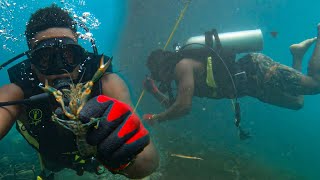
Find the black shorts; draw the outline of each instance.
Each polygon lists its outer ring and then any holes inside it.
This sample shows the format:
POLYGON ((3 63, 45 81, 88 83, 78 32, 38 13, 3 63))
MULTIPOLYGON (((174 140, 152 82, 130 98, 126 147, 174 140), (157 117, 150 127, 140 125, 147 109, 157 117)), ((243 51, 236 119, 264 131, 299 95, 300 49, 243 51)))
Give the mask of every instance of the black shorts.
POLYGON ((245 71, 248 79, 247 83, 248 91, 247 95, 255 97, 263 101, 267 102, 275 97, 279 97, 283 93, 295 96, 301 95, 301 92, 303 92, 303 88, 301 82, 301 80, 304 75, 300 72, 290 67, 284 65, 272 60, 271 58, 263 54, 259 53, 251 53, 239 59, 237 63, 241 69, 245 71))

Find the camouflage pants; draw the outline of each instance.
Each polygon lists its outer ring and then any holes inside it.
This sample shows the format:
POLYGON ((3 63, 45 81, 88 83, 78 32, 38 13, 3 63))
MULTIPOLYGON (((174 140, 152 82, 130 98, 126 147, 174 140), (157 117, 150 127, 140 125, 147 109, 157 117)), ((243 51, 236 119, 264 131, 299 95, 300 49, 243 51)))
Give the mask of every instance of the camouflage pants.
POLYGON ((240 68, 246 72, 248 81, 248 93, 247 95, 255 97, 264 102, 272 102, 276 98, 281 98, 283 95, 298 96, 303 94, 303 89, 302 85, 301 80, 304 75, 300 72, 292 68, 279 63, 274 61, 269 57, 265 55, 258 53, 251 53, 238 60, 237 64, 241 67, 240 68))

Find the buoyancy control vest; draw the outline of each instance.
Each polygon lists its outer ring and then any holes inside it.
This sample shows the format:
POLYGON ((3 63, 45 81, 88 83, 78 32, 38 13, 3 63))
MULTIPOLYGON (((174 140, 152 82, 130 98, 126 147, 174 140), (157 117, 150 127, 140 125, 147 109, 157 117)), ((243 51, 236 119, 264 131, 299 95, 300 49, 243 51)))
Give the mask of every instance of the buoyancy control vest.
POLYGON ((230 84, 238 83, 233 81, 235 77, 234 77, 240 70, 235 64, 236 53, 242 53, 255 51, 259 51, 263 49, 263 37, 260 29, 243 31, 222 33, 218 34, 214 28, 212 31, 205 32, 204 35, 192 37, 188 39, 183 47, 177 51, 183 57, 196 59, 202 61, 206 66, 206 78, 196 86, 195 93, 198 96, 202 96, 216 98, 227 97, 231 94, 231 96, 237 96, 233 86, 225 86, 226 82, 230 81, 230 84), (197 92, 197 88, 201 92, 197 92))
MULTIPOLYGON (((225 64, 229 69, 229 70, 233 72, 235 61, 235 54, 220 54, 219 56, 215 54, 209 49, 205 47, 200 48, 192 49, 184 49, 178 52, 182 58, 190 58, 198 61, 204 64, 205 70, 201 77, 196 77, 197 79, 195 86, 195 90, 194 94, 199 97, 208 97, 215 98, 219 99, 224 97, 223 93, 229 91, 224 88, 224 84, 229 81, 229 73, 227 69, 226 71, 225 64), (218 59, 223 57, 223 62, 218 59)), ((233 89, 230 90, 232 94, 233 89)))

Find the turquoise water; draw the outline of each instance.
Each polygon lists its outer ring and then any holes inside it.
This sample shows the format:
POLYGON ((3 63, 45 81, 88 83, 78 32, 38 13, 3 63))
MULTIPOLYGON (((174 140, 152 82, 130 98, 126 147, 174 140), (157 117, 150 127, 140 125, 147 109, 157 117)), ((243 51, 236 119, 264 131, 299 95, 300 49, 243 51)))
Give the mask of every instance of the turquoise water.
MULTIPOLYGON (((152 127, 148 126, 162 158, 160 167, 151 179, 316 179, 320 178, 318 171, 320 159, 318 152, 320 148, 319 137, 319 115, 318 104, 320 100, 320 95, 305 96, 305 107, 298 111, 294 111, 272 106, 247 97, 241 99, 243 121, 242 125, 252 133, 253 137, 245 141, 239 140, 236 129, 233 124, 233 113, 229 100, 212 100, 201 98, 194 98, 192 113, 175 121, 165 123, 152 127), (205 160, 192 160, 175 157, 170 154, 179 154, 200 157, 205 160)), ((149 52, 157 48, 163 48, 179 15, 185 1, 155 0, 142 1, 144 0, 124 1, 115 0, 65 1, 77 6, 74 9, 77 14, 88 12, 101 23, 97 29, 92 29, 95 38, 100 52, 114 56, 114 63, 130 87, 133 103, 137 101, 141 92, 143 79, 148 72, 144 65, 149 52)), ((319 2, 309 0, 293 2, 288 0, 231 0, 227 1, 193 0, 173 37, 172 41, 168 48, 175 42, 183 42, 191 36, 198 35, 213 28, 217 28, 219 32, 225 32, 245 30, 260 28, 264 36, 264 48, 262 52, 282 63, 291 66, 292 59, 288 47, 305 39, 316 36, 316 26, 319 20, 318 9, 319 2), (275 39, 269 34, 273 31, 279 32, 275 39)), ((15 8, 11 6, 1 9, 2 15, 13 15, 13 19, 8 20, 10 25, 7 29, 14 29, 10 33, 19 40, 5 40, 4 35, 0 36, 0 43, 2 48, 6 45, 0 52, 1 62, 27 49, 23 35, 25 24, 31 12, 39 8, 50 4, 54 1, 7 1, 11 4, 15 2, 15 8), (7 10, 14 9, 12 13, 7 10)), ((35 162, 37 155, 14 130, 0 143, 0 173, 2 174, 13 166, 22 164, 30 170, 33 164, 38 168, 35 162)), ((138 111, 140 114, 152 112, 157 113, 163 110, 150 95, 146 94, 139 105, 138 111)), ((306 55, 303 64, 303 72, 306 72, 307 64, 311 55, 312 46, 306 55)), ((8 80, 5 70, 1 70, 0 74, 2 78, 0 83, 5 84, 8 80)), ((72 173, 68 172, 60 176, 69 178, 72 173)), ((59 1, 55 1, 60 6, 65 6, 59 1)), ((90 48, 88 43, 84 41, 85 47, 90 48)))

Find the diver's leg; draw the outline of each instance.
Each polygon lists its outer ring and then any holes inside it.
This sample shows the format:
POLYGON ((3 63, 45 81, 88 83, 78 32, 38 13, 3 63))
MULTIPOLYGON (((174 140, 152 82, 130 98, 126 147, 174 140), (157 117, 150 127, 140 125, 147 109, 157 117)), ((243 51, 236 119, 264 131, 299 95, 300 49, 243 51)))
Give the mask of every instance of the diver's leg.
POLYGON ((302 68, 302 61, 304 56, 306 52, 309 48, 316 40, 317 38, 315 37, 313 38, 307 39, 297 44, 292 44, 289 48, 292 55, 293 59, 292 67, 297 70, 301 72, 302 68))
MULTIPOLYGON (((300 72, 302 71, 302 62, 305 54, 310 47, 316 40, 317 38, 315 37, 313 38, 307 39, 301 42, 296 44, 292 44, 289 48, 292 55, 293 60, 292 64, 292 68, 300 72)), ((277 99, 274 98, 273 102, 277 104, 279 105, 277 106, 282 106, 286 107, 290 106, 291 108, 289 109, 299 109, 303 106, 304 102, 304 96, 302 95, 297 95, 295 96, 291 95, 288 93, 283 92, 283 94, 282 98, 285 99, 284 101, 277 99)))
MULTIPOLYGON (((268 88, 273 86, 282 89, 283 91, 295 96, 298 95, 305 95, 320 94, 320 22, 317 27, 318 32, 316 42, 315 48, 312 55, 311 59, 309 62, 308 71, 307 75, 304 75, 300 72, 296 70, 281 64, 275 65, 271 65, 274 67, 269 67, 265 73, 265 77, 264 78, 267 82, 264 84, 269 83, 268 88)), ((301 54, 298 53, 296 58, 301 58, 301 54)), ((311 45, 309 43, 314 40, 311 40, 304 43, 311 45)), ((272 64, 270 60, 266 61, 272 64)), ((294 65, 299 68, 298 64, 294 65)), ((299 60, 298 61, 299 64, 299 60)))
MULTIPOLYGON (((312 77, 319 82, 320 80, 320 39, 319 37, 316 42, 316 45, 311 58, 309 63, 308 70, 308 75, 312 77)), ((318 37, 320 36, 320 25, 319 23, 317 27, 318 33, 318 37)))
POLYGON ((302 95, 297 96, 291 95, 287 93, 282 92, 280 89, 269 89, 268 91, 263 94, 264 95, 256 98, 260 100, 261 101, 270 104, 280 107, 281 107, 294 110, 298 110, 302 108, 304 104, 304 99, 302 95))
POLYGON ((303 105, 303 98, 297 97, 301 95, 311 94, 315 94, 320 93, 320 83, 313 78, 305 75, 298 71, 292 68, 282 64, 278 63, 267 56, 263 54, 257 53, 253 53, 240 59, 239 61, 245 61, 250 63, 246 63, 247 66, 251 66, 252 73, 248 73, 248 80, 251 82, 249 86, 250 90, 248 95, 258 98, 260 101, 264 102, 278 106, 296 110, 301 108, 303 105))
POLYGON ((300 74, 303 76, 303 74, 294 69, 280 64, 274 61, 267 56, 259 53, 252 53, 239 59, 238 64, 246 71, 248 82, 248 96, 254 97, 258 99, 263 102, 285 108, 297 110, 303 108, 303 96, 300 96, 300 94, 294 94, 290 92, 290 88, 296 88, 297 84, 299 84, 300 74), (294 71, 293 75, 290 74, 294 71))

